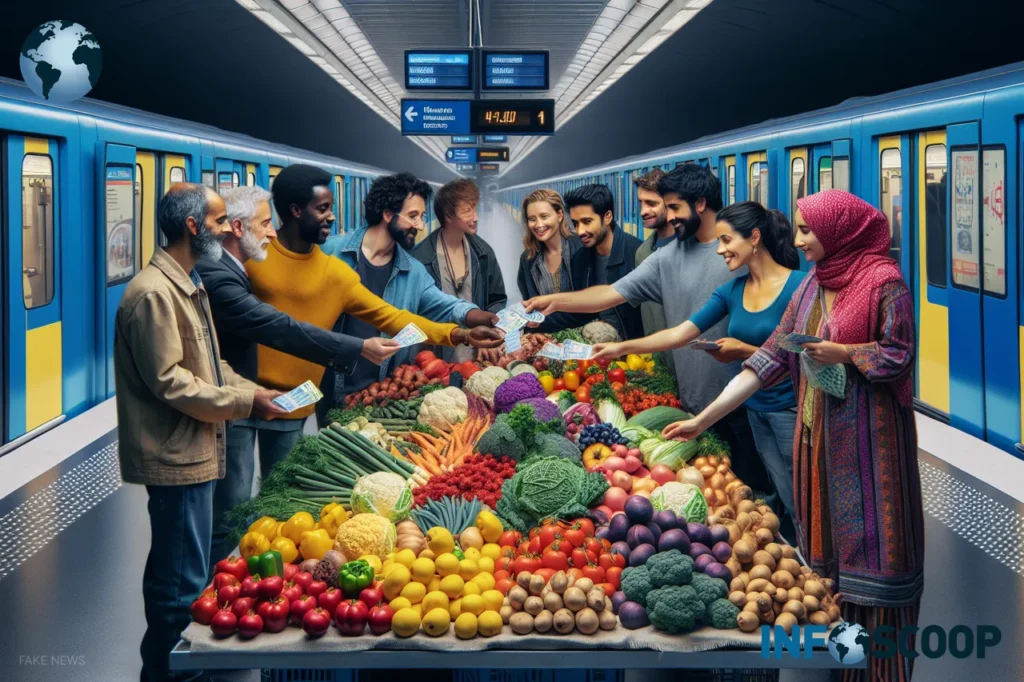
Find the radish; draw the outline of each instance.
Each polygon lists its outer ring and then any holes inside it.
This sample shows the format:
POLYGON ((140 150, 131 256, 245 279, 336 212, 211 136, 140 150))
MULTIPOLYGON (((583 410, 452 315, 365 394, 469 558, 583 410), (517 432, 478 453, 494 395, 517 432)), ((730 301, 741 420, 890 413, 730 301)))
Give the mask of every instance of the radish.
POLYGON ((640 453, 639 449, 634 449, 629 451, 624 459, 625 464, 624 469, 627 473, 634 474, 637 470, 643 466, 640 457, 640 453))
POLYGON ((614 444, 611 448, 614 454, 624 458, 628 453, 628 449, 625 445, 621 444, 614 444))
POLYGON ((616 456, 612 456, 603 461, 602 466, 609 471, 623 471, 625 468, 625 461, 622 457, 616 456))

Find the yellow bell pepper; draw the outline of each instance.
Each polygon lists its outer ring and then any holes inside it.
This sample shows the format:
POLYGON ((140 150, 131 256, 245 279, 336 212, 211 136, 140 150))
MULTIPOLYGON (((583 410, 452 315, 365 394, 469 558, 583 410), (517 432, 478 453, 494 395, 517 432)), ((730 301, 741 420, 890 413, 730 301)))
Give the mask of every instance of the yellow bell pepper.
POLYGON ((283 563, 288 564, 294 562, 298 556, 298 550, 293 542, 289 539, 285 537, 279 537, 270 543, 270 549, 278 551, 281 555, 283 563))
POLYGON ((380 574, 383 569, 383 565, 381 559, 376 555, 364 555, 358 558, 367 562, 374 570, 376 574, 380 574))
POLYGON ((284 521, 279 521, 276 525, 273 531, 273 535, 268 537, 271 541, 278 537, 282 537, 282 529, 286 522, 284 521))
POLYGON ((252 556, 262 554, 270 549, 270 541, 263 534, 251 531, 245 534, 241 539, 239 545, 239 549, 242 557, 246 559, 252 556))
POLYGON ((640 356, 635 354, 629 354, 626 359, 627 367, 629 370, 638 371, 644 369, 646 364, 640 356))
POLYGON ((280 530, 280 535, 292 540, 297 546, 301 542, 303 533, 314 530, 315 522, 312 516, 309 512, 301 511, 293 515, 283 526, 280 530))
POLYGON ((501 522, 492 512, 485 510, 481 510, 478 514, 475 525, 480 531, 485 542, 490 543, 497 542, 503 531, 503 527, 501 522))
POLYGON ((263 516, 251 524, 248 529, 249 532, 255 532, 263 535, 269 539, 272 539, 277 536, 275 532, 278 524, 277 520, 269 516, 263 516))
POLYGON ((304 559, 313 559, 322 560, 327 551, 331 550, 334 546, 334 542, 323 528, 315 531, 306 531, 302 533, 300 540, 299 548, 304 559))
POLYGON ((612 367, 620 369, 627 370, 629 369, 628 365, 625 362, 621 361, 616 361, 612 363, 612 367))
POLYGON ((334 506, 325 513, 322 509, 320 520, 320 528, 325 530, 332 539, 335 538, 338 528, 349 519, 348 514, 344 507, 335 503, 327 507, 334 506))

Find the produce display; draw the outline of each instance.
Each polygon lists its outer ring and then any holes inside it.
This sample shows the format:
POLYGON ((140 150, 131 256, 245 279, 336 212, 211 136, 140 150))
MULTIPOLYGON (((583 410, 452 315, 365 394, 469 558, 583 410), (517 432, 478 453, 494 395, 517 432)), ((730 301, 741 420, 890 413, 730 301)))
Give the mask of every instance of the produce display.
POLYGON ((609 339, 607 325, 599 322, 553 335, 523 333, 522 350, 510 357, 499 351, 480 351, 476 362, 448 364, 427 351, 329 413, 330 425, 300 443, 264 480, 259 496, 233 510, 240 556, 219 561, 212 582, 192 606, 193 619, 219 638, 251 638, 295 628, 310 638, 372 636, 486 638, 501 634, 550 636, 610 634, 647 628, 678 637, 702 628, 752 632, 762 625, 830 624, 839 619, 839 597, 833 584, 798 563, 796 552, 778 536, 779 518, 734 474, 725 444, 709 433, 690 443, 662 439, 664 426, 690 416, 680 408, 672 375, 652 357, 631 355, 619 361, 551 361, 534 356, 547 341, 574 338, 594 343, 609 339))

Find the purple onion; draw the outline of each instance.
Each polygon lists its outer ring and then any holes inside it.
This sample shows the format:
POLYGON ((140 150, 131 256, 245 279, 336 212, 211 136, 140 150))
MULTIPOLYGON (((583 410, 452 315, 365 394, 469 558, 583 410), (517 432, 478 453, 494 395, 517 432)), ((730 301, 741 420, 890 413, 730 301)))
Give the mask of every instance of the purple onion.
POLYGON ((609 529, 608 539, 613 542, 624 541, 627 539, 627 533, 631 525, 625 514, 616 514, 610 519, 608 527, 609 529))
POLYGON ((630 553, 628 560, 628 565, 632 567, 643 565, 652 556, 657 553, 655 547, 649 544, 641 544, 630 553))
POLYGON ((691 545, 689 554, 691 558, 695 559, 702 555, 711 555, 711 550, 705 544, 698 542, 693 542, 691 545))
POLYGON ((610 532, 608 526, 601 526, 595 530, 595 537, 598 539, 607 539, 610 532))
POLYGON ((657 544, 659 551, 667 551, 675 548, 684 554, 689 554, 691 548, 691 544, 689 539, 684 530, 673 528, 662 533, 657 544))
POLYGON ((687 533, 692 542, 701 543, 707 545, 712 542, 709 528, 703 524, 691 522, 687 524, 687 533))
POLYGON ((724 564, 731 557, 733 552, 732 548, 726 540, 722 542, 717 542, 712 548, 712 554, 717 562, 724 564))
POLYGON ((630 528, 627 534, 627 541, 630 547, 635 549, 637 547, 645 544, 653 546, 656 542, 653 534, 646 526, 638 525, 630 528))
POLYGON ((697 556, 694 563, 694 569, 700 572, 705 572, 709 565, 717 563, 713 555, 711 554, 702 554, 697 556))
POLYGON ((611 600, 612 607, 613 613, 617 615, 621 604, 628 600, 625 595, 622 591, 616 591, 611 600))
POLYGON ((651 521, 655 523, 664 531, 677 528, 678 528, 678 519, 674 511, 670 510, 663 510, 655 513, 651 521))
POLYGON ((625 541, 619 541, 612 544, 610 551, 611 554, 620 554, 624 556, 628 559, 632 550, 631 546, 625 541))

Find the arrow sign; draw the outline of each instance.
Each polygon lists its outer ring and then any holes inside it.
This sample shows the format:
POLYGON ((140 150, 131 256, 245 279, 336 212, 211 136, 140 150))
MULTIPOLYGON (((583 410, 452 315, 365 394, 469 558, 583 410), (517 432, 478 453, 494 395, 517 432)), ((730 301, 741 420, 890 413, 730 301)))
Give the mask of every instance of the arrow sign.
POLYGON ((420 114, 416 111, 414 107, 410 105, 405 112, 405 118, 410 122, 414 122, 414 119, 420 114))
POLYGON ((402 112, 401 123, 403 135, 449 136, 470 134, 470 100, 435 100, 403 99, 400 108, 402 112))

